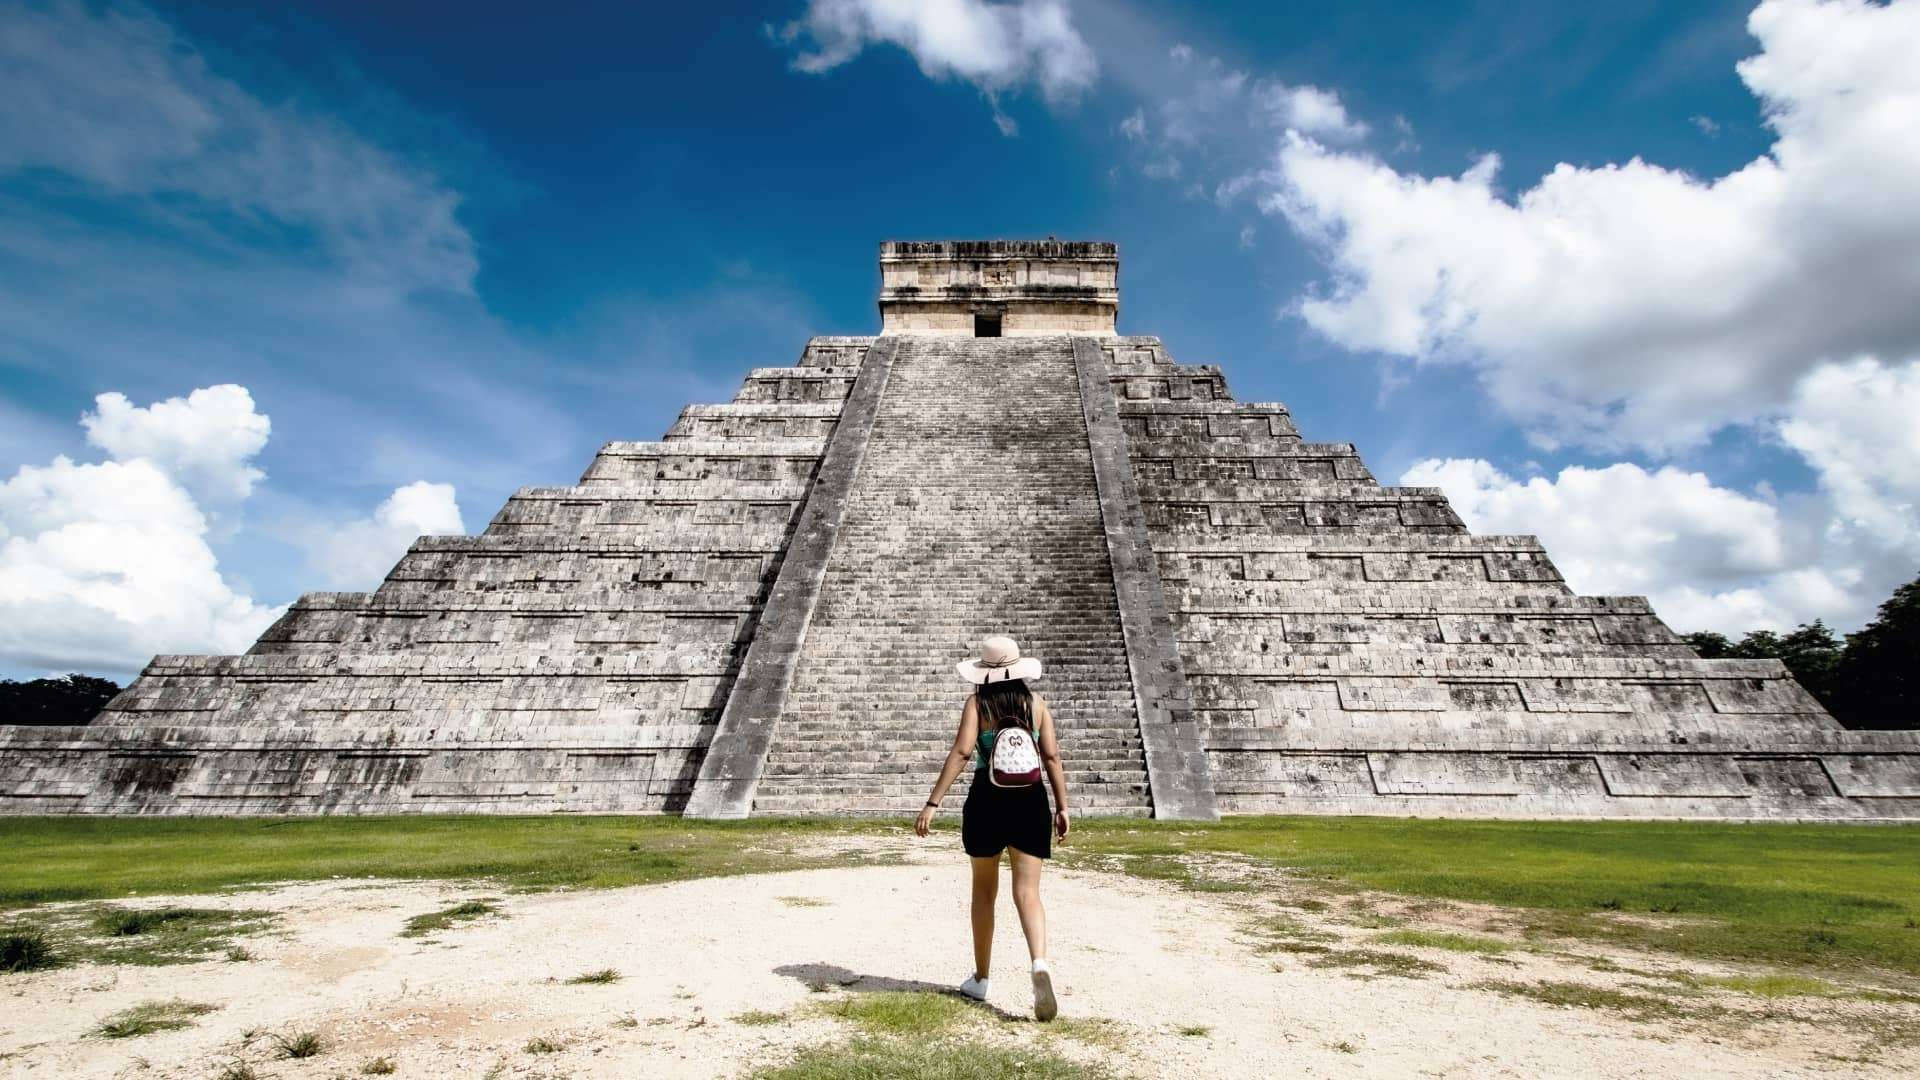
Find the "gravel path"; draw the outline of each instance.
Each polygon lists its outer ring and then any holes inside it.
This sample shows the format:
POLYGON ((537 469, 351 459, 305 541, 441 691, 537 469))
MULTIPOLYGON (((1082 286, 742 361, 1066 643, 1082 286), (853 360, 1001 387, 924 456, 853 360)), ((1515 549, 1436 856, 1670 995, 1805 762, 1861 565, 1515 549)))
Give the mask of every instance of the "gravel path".
MULTIPOLYGON (((357 1075, 366 1061, 388 1056, 400 1076, 734 1076, 784 1059, 800 1047, 847 1038, 853 1030, 818 1007, 849 994, 950 987, 969 970, 965 861, 944 846, 902 846, 907 864, 816 870, 593 892, 502 895, 483 886, 350 881, 304 884, 179 902, 279 911, 280 930, 244 941, 254 960, 162 967, 76 967, 0 978, 0 1075, 33 1077, 214 1077, 235 1059, 276 1078, 357 1075), (141 1002, 176 998, 219 1006, 186 1029, 112 1041, 86 1035, 104 1016, 141 1002), (408 917, 491 895, 502 912, 419 939, 400 936, 408 917), (273 1060, 269 1032, 319 1031, 330 1048, 311 1060, 273 1060), (608 967, 622 974, 617 983, 573 985, 564 980, 608 967), (754 1011, 781 1017, 758 1025, 737 1018, 754 1011), (559 1049, 530 1053, 536 1038, 559 1049)), ((1046 886, 1062 1017, 1111 1020, 1100 1037, 1049 1038, 1058 1051, 1135 1075, 1749 1077, 1920 1073, 1920 1007, 1912 1003, 1756 998, 1716 991, 1672 998, 1689 1015, 1637 1021, 1621 1010, 1560 1007, 1475 987, 1476 982, 1569 982, 1649 995, 1647 959, 1580 945, 1580 958, 1519 952, 1493 958, 1366 943, 1371 935, 1323 913, 1290 912, 1296 934, 1337 933, 1334 948, 1381 948, 1443 967, 1413 978, 1365 967, 1313 967, 1314 952, 1274 951, 1255 923, 1281 912, 1259 893, 1191 893, 1121 874, 1052 869, 1046 886), (1603 954, 1643 976, 1591 969, 1603 954)), ((1003 888, 991 1012, 979 1018, 977 1036, 998 1041, 1038 1040, 1011 896, 1003 888)))

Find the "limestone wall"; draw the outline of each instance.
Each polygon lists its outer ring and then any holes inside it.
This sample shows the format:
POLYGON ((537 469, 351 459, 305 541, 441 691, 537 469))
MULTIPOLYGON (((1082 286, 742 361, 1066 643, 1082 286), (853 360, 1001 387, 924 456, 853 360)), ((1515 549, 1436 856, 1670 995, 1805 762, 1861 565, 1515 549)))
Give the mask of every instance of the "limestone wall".
POLYGON ((88 727, 0 730, 0 809, 24 812, 190 813, 673 811, 685 802, 836 422, 872 338, 818 338, 793 366, 754 369, 731 404, 689 406, 660 442, 609 442, 574 486, 521 489, 477 537, 422 537, 372 593, 316 593, 301 597, 244 657, 160 657, 88 727))
POLYGON ((1838 818, 1906 817, 1920 812, 1920 739, 1843 731, 1776 661, 1702 661, 1637 597, 1576 597, 1533 536, 1470 536, 1439 489, 1380 487, 1350 444, 1306 442, 1282 404, 1233 402, 1218 367, 1172 363, 1157 338, 1133 337, 1106 343, 1135 475, 1223 812, 1838 818))

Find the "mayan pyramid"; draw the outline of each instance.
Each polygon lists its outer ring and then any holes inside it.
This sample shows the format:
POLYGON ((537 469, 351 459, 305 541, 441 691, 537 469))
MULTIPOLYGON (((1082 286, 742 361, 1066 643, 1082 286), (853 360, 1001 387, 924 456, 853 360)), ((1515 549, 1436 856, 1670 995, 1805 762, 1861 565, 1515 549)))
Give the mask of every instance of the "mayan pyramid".
POLYGON ((91 726, 0 730, 0 808, 37 813, 682 812, 696 816, 915 811, 929 790, 965 691, 951 670, 989 632, 1009 632, 1049 667, 1042 686, 1059 718, 1075 805, 1083 812, 1189 818, 1252 812, 1858 819, 1920 817, 1920 738, 1842 730, 1776 661, 1700 660, 1640 598, 1574 596, 1534 537, 1471 535, 1438 489, 1379 486, 1351 444, 1305 441, 1284 405, 1234 401, 1220 367, 1174 363, 1158 338, 1116 335, 1118 256, 1111 243, 885 243, 878 337, 815 337, 794 366, 754 368, 731 403, 688 406, 661 441, 607 443, 575 485, 521 489, 478 536, 420 538, 374 592, 307 594, 243 656, 158 656, 91 726))

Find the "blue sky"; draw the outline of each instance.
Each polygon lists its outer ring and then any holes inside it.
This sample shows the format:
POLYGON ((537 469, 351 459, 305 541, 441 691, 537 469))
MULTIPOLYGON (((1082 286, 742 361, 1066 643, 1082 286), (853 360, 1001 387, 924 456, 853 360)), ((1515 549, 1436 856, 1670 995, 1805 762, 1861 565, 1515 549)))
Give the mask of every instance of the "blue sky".
POLYGON ((469 5, 456 18, 424 5, 290 5, 273 15, 198 5, 1 5, 0 291, 0 671, 91 670, 124 677, 152 652, 238 649, 301 590, 371 587, 415 532, 480 528, 516 486, 571 482, 604 440, 658 437, 686 402, 727 400, 748 367, 791 362, 809 334, 875 331, 876 243, 887 238, 1059 237, 1116 240, 1122 249, 1121 332, 1159 334, 1181 361, 1222 363, 1239 398, 1287 402, 1309 439, 1355 441, 1382 482, 1443 483, 1476 529, 1539 533, 1583 592, 1651 594, 1678 629, 1776 627, 1819 616, 1849 630, 1920 566, 1919 322, 1909 309, 1920 258, 1920 163, 1911 144, 1920 5, 1849 0, 1749 3, 1209 5, 981 0, 782 0, 740 5, 469 5))

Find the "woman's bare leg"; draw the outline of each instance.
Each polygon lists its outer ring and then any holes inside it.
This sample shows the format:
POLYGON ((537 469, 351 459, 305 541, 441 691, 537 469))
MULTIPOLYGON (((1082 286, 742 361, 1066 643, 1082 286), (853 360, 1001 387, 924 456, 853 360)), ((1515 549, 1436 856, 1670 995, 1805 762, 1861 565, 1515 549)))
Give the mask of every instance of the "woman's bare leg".
POLYGON ((975 960, 975 977, 982 979, 988 978, 991 958, 995 909, 998 887, 1000 858, 972 857, 972 890, 971 919, 975 960))
POLYGON ((1047 932, 1045 911, 1041 901, 1039 889, 1044 860, 1015 849, 1009 849, 1012 862, 1012 880, 1015 905, 1028 943, 1031 957, 1037 960, 1047 956, 1047 932))

